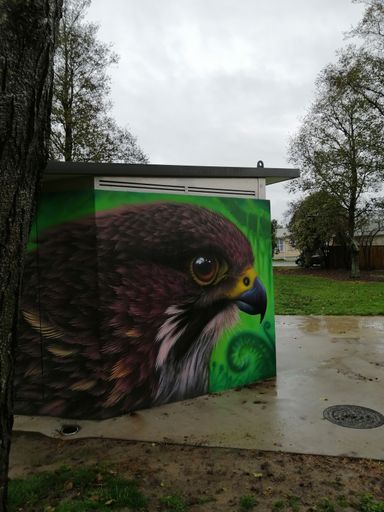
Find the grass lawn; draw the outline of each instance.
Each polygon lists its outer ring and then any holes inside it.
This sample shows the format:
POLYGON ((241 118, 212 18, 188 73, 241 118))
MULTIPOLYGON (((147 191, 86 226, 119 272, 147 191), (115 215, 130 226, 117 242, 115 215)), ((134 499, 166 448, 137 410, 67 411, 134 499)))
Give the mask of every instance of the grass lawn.
MULTIPOLYGON (((64 466, 54 471, 47 471, 31 475, 24 478, 11 479, 9 485, 9 512, 102 512, 119 511, 123 512, 134 511, 150 512, 154 504, 142 490, 145 486, 135 480, 129 480, 118 474, 118 470, 106 465, 102 466, 90 466, 72 467, 64 466)), ((189 509, 183 497, 177 493, 169 493, 165 489, 157 492, 155 510, 163 512, 185 512, 189 509)), ((213 498, 201 497, 196 503, 205 504, 213 498)))
POLYGON ((275 269, 274 276, 275 300, 275 313, 281 315, 384 315, 384 282, 366 281, 360 280, 354 281, 347 279, 343 280, 322 276, 317 276, 275 269))
MULTIPOLYGON (((317 484, 321 488, 316 491, 304 492, 305 485, 297 486, 300 496, 287 492, 290 482, 284 481, 292 479, 295 487, 298 471, 296 458, 302 457, 288 454, 276 454, 280 459, 285 456, 292 469, 283 480, 273 481, 273 487, 263 485, 263 481, 274 476, 269 460, 276 455, 258 453, 257 458, 263 457, 262 467, 268 468, 269 475, 259 472, 252 474, 246 471, 245 476, 254 483, 248 487, 248 494, 239 494, 237 487, 233 485, 234 462, 238 456, 234 449, 231 459, 212 480, 217 489, 215 493, 206 493, 204 487, 208 474, 204 475, 206 469, 200 467, 199 478, 192 482, 188 479, 189 485, 184 483, 183 492, 169 494, 162 486, 162 482, 154 488, 143 482, 137 483, 120 476, 117 470, 106 467, 102 469, 98 466, 84 466, 80 468, 63 467, 55 471, 36 473, 21 479, 11 480, 9 488, 9 512, 127 512, 131 511, 144 512, 212 512, 218 510, 240 512, 263 510, 274 512, 297 512, 308 510, 323 512, 343 512, 345 509, 358 512, 384 512, 384 502, 367 492, 361 493, 362 484, 370 484, 370 478, 365 475, 355 478, 359 490, 345 494, 343 478, 339 475, 317 484), (327 486, 331 487, 326 498, 324 497, 327 486), (223 492, 228 493, 223 500, 223 492)), ((303 462, 309 459, 308 464, 316 462, 317 470, 322 475, 329 464, 328 458, 305 456, 303 462)), ((368 461, 363 463, 371 470, 373 479, 379 482, 382 471, 379 462, 368 461)), ((311 475, 306 474, 303 481, 316 480, 317 474, 311 475)), ((345 460, 339 465, 342 476, 346 465, 345 460)), ((244 461, 243 456, 237 462, 239 469, 244 461)), ((360 463, 350 462, 353 466, 360 463)), ((255 457, 253 453, 253 462, 255 466, 255 457)), ((181 449, 175 446, 173 450, 181 449)))
POLYGON ((130 510, 147 510, 147 499, 139 489, 137 482, 125 480, 113 471, 94 466, 77 468, 63 467, 53 472, 44 472, 35 474, 24 479, 11 480, 9 486, 9 512, 88 512, 93 511, 106 512, 112 510, 120 510, 124 507, 130 510))

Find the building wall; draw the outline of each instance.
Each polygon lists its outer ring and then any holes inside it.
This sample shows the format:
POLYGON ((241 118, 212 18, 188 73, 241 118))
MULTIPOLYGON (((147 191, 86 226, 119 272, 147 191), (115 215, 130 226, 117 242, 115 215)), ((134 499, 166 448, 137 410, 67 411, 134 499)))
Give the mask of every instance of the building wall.
POLYGON ((297 259, 300 253, 298 250, 291 245, 288 230, 285 228, 278 228, 276 233, 277 243, 278 248, 279 252, 273 256, 273 259, 277 260, 281 259, 286 260, 293 260, 297 259))
POLYGON ((381 233, 377 235, 376 236, 373 241, 372 245, 375 246, 384 246, 384 234, 382 233, 381 233))

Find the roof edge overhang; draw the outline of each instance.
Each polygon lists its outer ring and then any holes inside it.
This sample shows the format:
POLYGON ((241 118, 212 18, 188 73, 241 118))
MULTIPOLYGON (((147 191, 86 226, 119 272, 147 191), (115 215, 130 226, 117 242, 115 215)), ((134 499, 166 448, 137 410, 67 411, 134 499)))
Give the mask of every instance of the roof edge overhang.
POLYGON ((111 163, 49 161, 44 172, 44 178, 49 180, 55 177, 88 176, 117 176, 140 177, 154 177, 203 178, 265 178, 267 185, 276 183, 296 178, 300 176, 299 169, 292 168, 240 167, 203 166, 185 165, 141 164, 111 163))

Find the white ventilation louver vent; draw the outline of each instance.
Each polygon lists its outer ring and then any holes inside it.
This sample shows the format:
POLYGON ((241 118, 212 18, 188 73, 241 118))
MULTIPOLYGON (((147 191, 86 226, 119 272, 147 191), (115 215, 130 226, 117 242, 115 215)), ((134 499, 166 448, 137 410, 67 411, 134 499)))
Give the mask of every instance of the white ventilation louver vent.
POLYGON ((95 189, 100 190, 130 191, 135 192, 146 192, 176 194, 200 195, 230 197, 257 198, 265 198, 265 180, 257 178, 246 179, 226 178, 156 178, 122 177, 101 177, 95 179, 95 189))
POLYGON ((141 191, 145 192, 149 191, 164 192, 185 193, 185 185, 175 185, 164 183, 145 182, 124 180, 122 179, 107 179, 99 178, 97 180, 97 184, 96 188, 100 189, 121 190, 141 191))
POLYGON ((206 187, 188 186, 188 192, 191 194, 195 193, 196 194, 219 195, 237 196, 256 197, 256 190, 245 190, 231 189, 231 190, 220 188, 206 187))

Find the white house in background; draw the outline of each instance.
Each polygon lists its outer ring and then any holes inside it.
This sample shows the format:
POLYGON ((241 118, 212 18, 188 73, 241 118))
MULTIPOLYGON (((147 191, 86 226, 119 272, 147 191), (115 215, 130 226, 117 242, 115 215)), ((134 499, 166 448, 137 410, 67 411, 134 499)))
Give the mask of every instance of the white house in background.
POLYGON ((295 261, 298 257, 300 253, 296 248, 292 247, 290 240, 290 231, 286 228, 277 228, 276 232, 277 250, 278 251, 273 257, 274 260, 278 260, 295 261))

